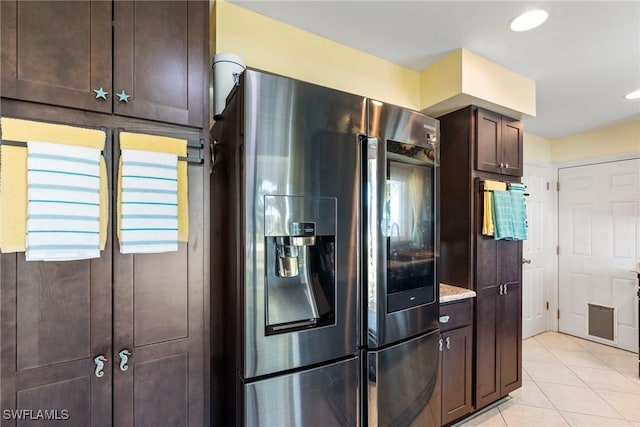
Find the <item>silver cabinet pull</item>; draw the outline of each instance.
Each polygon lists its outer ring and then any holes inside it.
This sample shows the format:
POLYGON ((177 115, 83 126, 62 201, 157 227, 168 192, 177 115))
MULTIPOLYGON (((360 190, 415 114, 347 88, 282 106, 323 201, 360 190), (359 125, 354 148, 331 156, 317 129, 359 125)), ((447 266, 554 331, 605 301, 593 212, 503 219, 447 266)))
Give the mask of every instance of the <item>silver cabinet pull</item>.
POLYGON ((500 285, 499 288, 499 295, 501 295, 502 296, 504 291, 503 290, 503 286, 505 285, 500 285))
POLYGON ((442 338, 440 339, 439 340, 439 351, 442 352, 443 348, 443 342, 442 338))
POLYGON ((531 264, 531 260, 530 259, 522 258, 522 264, 531 264))
POLYGON ((442 323, 448 323, 449 319, 450 321, 450 316, 446 315, 444 316, 440 316, 439 318, 439 322, 442 323))
POLYGON ((507 168, 509 168, 509 164, 507 163, 505 163, 504 167, 507 168))
POLYGON ((129 356, 131 356, 131 354, 127 349, 123 349, 118 353, 120 360, 120 364, 119 366, 121 371, 123 371, 123 372, 128 370, 129 366, 127 365, 129 356))
POLYGON ((504 163, 501 162, 500 164, 500 168, 504 168, 504 166, 505 168, 504 163))
POLYGON ((95 366, 96 364, 95 373, 96 377, 100 378, 104 376, 104 365, 107 360, 105 356, 101 355, 100 355, 94 358, 94 360, 95 366))
POLYGON ((446 348, 449 349, 450 349, 451 346, 450 337, 446 337, 446 348))
POLYGON ((506 284, 502 285, 504 286, 504 295, 507 295, 508 291, 508 285, 506 284))

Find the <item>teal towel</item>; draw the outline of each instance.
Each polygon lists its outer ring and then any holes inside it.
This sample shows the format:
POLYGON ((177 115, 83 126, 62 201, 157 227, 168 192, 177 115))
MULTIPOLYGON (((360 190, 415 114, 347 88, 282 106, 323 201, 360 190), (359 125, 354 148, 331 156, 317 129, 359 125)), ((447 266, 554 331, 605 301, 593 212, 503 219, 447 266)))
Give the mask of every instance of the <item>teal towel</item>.
POLYGON ((527 240, 527 227, 526 208, 524 192, 525 186, 522 184, 509 184, 509 191, 505 191, 493 190, 493 200, 494 236, 495 240, 527 240))
POLYGON ((506 191, 494 190, 492 200, 493 202, 492 206, 494 223, 494 240, 512 240, 515 234, 512 218, 513 205, 510 192, 506 191))
POLYGON ((524 190, 509 189, 512 207, 512 224, 513 234, 512 238, 515 240, 527 240, 527 222, 524 190))

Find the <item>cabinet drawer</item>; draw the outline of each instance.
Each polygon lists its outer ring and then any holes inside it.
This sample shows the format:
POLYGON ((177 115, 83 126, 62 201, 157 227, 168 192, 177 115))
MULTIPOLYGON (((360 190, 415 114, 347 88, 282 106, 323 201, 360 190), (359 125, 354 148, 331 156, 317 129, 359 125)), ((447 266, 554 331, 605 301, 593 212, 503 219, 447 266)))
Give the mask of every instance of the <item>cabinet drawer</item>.
POLYGON ((473 313, 472 299, 466 299, 443 304, 440 307, 440 324, 439 324, 441 332, 472 324, 473 313), (447 319, 448 315, 448 319, 446 322, 443 320, 447 319))

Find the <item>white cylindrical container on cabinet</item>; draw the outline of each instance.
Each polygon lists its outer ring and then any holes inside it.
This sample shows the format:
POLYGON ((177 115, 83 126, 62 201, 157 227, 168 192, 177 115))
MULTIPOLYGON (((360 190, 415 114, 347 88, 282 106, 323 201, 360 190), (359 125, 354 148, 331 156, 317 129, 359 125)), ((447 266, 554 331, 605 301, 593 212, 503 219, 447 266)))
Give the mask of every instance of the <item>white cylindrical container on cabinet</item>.
POLYGON ((214 54, 213 67, 213 87, 214 91, 213 96, 213 108, 214 118, 218 118, 226 106, 226 99, 231 90, 238 82, 239 77, 246 68, 243 59, 236 55, 227 53, 214 54))

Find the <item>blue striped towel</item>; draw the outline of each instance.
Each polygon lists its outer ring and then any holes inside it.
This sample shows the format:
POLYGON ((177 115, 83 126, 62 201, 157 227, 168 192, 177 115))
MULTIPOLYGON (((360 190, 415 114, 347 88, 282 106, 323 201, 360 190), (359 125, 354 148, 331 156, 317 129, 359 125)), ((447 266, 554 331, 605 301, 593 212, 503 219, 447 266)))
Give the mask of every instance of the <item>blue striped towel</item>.
POLYGON ((177 251, 178 247, 177 164, 178 160, 177 155, 164 153, 136 150, 122 149, 122 168, 121 172, 122 182, 120 238, 120 253, 153 253, 177 251))
POLYGON ((46 142, 27 141, 27 206, 26 259, 30 261, 55 261, 100 258, 100 191, 99 149, 46 142))
POLYGON ((527 240, 527 229, 528 227, 526 213, 525 191, 526 187, 524 184, 514 183, 510 183, 508 187, 511 199, 512 209, 513 239, 516 240, 527 240))

